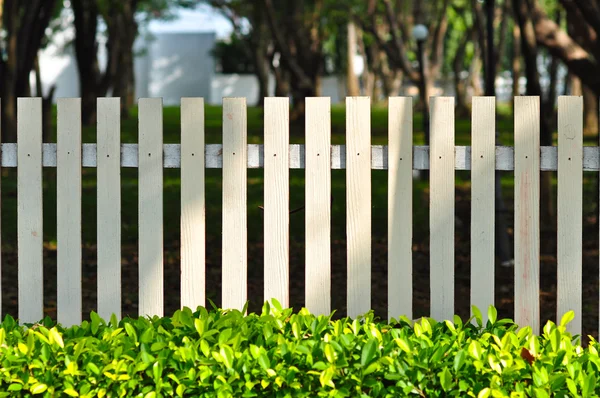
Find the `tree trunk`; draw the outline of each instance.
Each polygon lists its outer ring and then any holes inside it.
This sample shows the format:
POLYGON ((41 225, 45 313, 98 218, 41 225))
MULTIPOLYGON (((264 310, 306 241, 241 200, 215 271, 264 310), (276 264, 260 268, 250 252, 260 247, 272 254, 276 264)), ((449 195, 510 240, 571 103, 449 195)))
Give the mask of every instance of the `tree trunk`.
POLYGON ((357 53, 357 36, 355 24, 352 22, 347 23, 347 65, 346 69, 347 85, 347 96, 356 96, 360 95, 359 83, 357 75, 355 73, 355 57, 357 53))
POLYGON ((54 93, 56 88, 56 85, 51 86, 46 96, 44 96, 43 91, 40 67, 39 64, 39 57, 36 58, 34 65, 35 78, 36 84, 36 96, 42 98, 42 106, 43 128, 43 142, 50 142, 51 138, 52 128, 52 109, 54 93))
POLYGON ((473 96, 480 96, 484 94, 484 91, 482 85, 481 77, 482 61, 481 62, 482 54, 481 47, 476 42, 474 45, 475 50, 473 58, 471 65, 471 74, 470 72, 471 80, 471 85, 473 89, 473 96))
POLYGON ((2 134, 4 142, 16 142, 17 98, 27 95, 30 88, 29 81, 30 73, 34 68, 35 59, 45 36, 46 29, 54 12, 55 0, 31 0, 26 2, 17 0, 3 0, 2 5, 2 21, 3 39, 0 43, 0 71, 0 94, 2 98, 2 134))
POLYGON ((371 96, 373 102, 376 103, 380 101, 381 95, 377 87, 376 76, 374 69, 370 63, 368 53, 367 53, 370 49, 365 48, 364 36, 362 30, 357 27, 357 50, 363 60, 364 68, 361 78, 361 89, 360 91, 361 95, 371 96))
POLYGON ((571 88, 570 93, 570 95, 577 96, 582 96, 583 94, 583 87, 581 83, 581 79, 580 79, 576 76, 572 74, 568 74, 571 88))
POLYGON ((256 106, 260 107, 264 107, 264 99, 270 95, 269 92, 270 87, 269 80, 269 66, 267 60, 262 53, 262 60, 257 53, 256 55, 257 59, 255 71, 259 87, 259 97, 256 106))
POLYGON ((584 135, 594 135, 598 134, 598 108, 598 98, 592 90, 586 86, 583 87, 584 115, 584 135))
MULTIPOLYGON (((17 38, 16 27, 18 15, 18 9, 14 0, 6 0, 4 6, 4 28, 6 32, 6 51, 7 55, 6 60, 2 64, 2 99, 2 115, 1 119, 2 125, 2 142, 16 142, 17 130, 17 95, 16 91, 17 69, 17 38)), ((0 56, 0 63, 2 59, 0 56)))
POLYGON ((96 98, 105 96, 107 87, 102 84, 103 77, 100 71, 97 57, 98 45, 96 38, 97 28, 97 24, 99 13, 95 0, 72 0, 72 6, 74 14, 75 36, 75 54, 78 68, 82 113, 82 123, 85 125, 93 125, 96 120, 96 98))
POLYGON ((131 109, 135 103, 135 82, 134 59, 134 45, 138 32, 138 26, 135 17, 135 13, 137 4, 137 0, 122 1, 119 12, 110 12, 108 18, 110 18, 109 26, 113 26, 113 29, 117 29, 118 35, 118 39, 120 43, 117 58, 118 59, 116 72, 114 76, 113 96, 120 97, 122 118, 129 118, 131 109))
POLYGON ((464 37, 458 48, 452 63, 454 83, 456 98, 456 103, 457 107, 456 111, 458 116, 465 116, 469 114, 469 107, 467 103, 466 80, 461 77, 462 72, 463 72, 466 49, 467 42, 473 37, 470 31, 464 37))
POLYGON ((513 31, 513 43, 512 66, 512 89, 513 97, 520 96, 520 86, 519 81, 521 74, 521 43, 520 30, 518 24, 514 22, 513 31))

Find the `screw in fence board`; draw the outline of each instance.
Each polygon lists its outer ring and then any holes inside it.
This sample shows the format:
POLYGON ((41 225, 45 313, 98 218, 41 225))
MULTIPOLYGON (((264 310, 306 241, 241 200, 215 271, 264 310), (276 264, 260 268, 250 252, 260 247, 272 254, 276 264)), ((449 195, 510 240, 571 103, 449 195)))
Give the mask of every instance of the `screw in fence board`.
POLYGON ((43 229, 42 184, 42 105, 41 98, 19 98, 17 109, 17 144, 18 158, 17 179, 17 192, 18 266, 18 318, 21 323, 32 323, 40 321, 43 316, 43 229))
POLYGON ((163 233, 163 139, 162 98, 141 98, 139 102, 139 145, 138 149, 139 173, 138 187, 139 191, 139 217, 138 221, 139 229, 139 316, 146 316, 163 315, 164 297, 164 286, 163 233))
POLYGON ((81 113, 81 98, 59 98, 57 105, 57 252, 57 321, 67 327, 80 324, 82 320, 82 271, 81 210, 82 188, 82 160, 81 113))
POLYGON ((536 335, 540 331, 539 293, 540 279, 539 275, 540 257, 539 199, 540 191, 540 102, 539 97, 529 96, 515 97, 514 113, 515 149, 514 157, 515 165, 515 216, 514 224, 515 248, 515 293, 514 301, 515 305, 514 314, 515 322, 521 326, 530 326, 536 335))
POLYGON ((285 309, 289 304, 289 98, 265 98, 264 107, 264 241, 264 300, 277 299, 285 309))
POLYGON ((240 310, 244 307, 247 297, 247 161, 248 157, 247 142, 247 111, 245 98, 223 98, 223 207, 222 282, 222 308, 234 308, 240 310))
POLYGON ((331 110, 330 97, 315 97, 306 99, 306 157, 305 198, 306 208, 305 285, 305 305, 313 314, 322 315, 329 315, 331 311, 331 110))
POLYGON ((200 305, 205 306, 205 244, 205 152, 204 147, 205 141, 204 98, 181 98, 181 105, 181 245, 181 307, 186 306, 194 310, 200 305))
POLYGON ((390 97, 388 105, 389 133, 388 170, 388 319, 397 318, 403 314, 412 320, 413 284, 412 245, 413 233, 412 222, 413 194, 413 118, 412 97, 390 97))
POLYGON ((471 304, 477 306, 487 322, 487 308, 494 303, 494 280, 495 258, 494 248, 495 236, 495 107, 495 97, 474 97, 472 104, 472 115, 471 188, 471 304))
POLYGON ((575 313, 575 318, 567 326, 567 330, 574 335, 582 335, 582 282, 582 236, 583 166, 583 97, 561 96, 558 99, 558 156, 557 245, 557 321, 566 313, 572 309, 575 313))
POLYGON ((347 220, 346 224, 347 244, 347 310, 348 316, 353 317, 363 314, 371 309, 371 132, 370 97, 346 97, 346 192, 347 220))
POLYGON ((452 319, 454 312, 454 258, 455 190, 454 183, 455 179, 454 128, 454 97, 432 97, 431 102, 430 195, 430 278, 431 300, 431 316, 437 320, 452 319))
POLYGON ((121 316, 121 175, 120 126, 120 98, 97 98, 97 146, 96 157, 97 179, 97 306, 99 315, 104 319, 109 319, 114 313, 120 320, 121 316))

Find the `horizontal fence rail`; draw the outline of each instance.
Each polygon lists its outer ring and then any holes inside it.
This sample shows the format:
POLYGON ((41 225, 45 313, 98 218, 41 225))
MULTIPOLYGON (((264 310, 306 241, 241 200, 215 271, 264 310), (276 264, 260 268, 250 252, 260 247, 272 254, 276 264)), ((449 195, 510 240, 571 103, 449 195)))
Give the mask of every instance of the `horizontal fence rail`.
POLYGON ((20 322, 37 322, 43 315, 43 228, 42 167, 57 167, 57 233, 58 320, 67 325, 81 322, 81 167, 97 167, 97 209, 98 311, 104 318, 121 313, 121 167, 138 168, 139 270, 139 315, 162 315, 164 301, 163 212, 163 168, 181 168, 181 306, 205 305, 205 169, 223 168, 222 193, 222 307, 241 309, 248 298, 247 168, 265 168, 264 296, 289 304, 289 169, 305 169, 305 272, 305 306, 313 312, 327 315, 331 309, 331 169, 346 169, 347 313, 353 317, 371 308, 371 236, 372 232, 371 169, 388 170, 388 316, 412 316, 413 170, 430 170, 430 313, 438 319, 451 319, 454 310, 455 280, 455 239, 454 232, 455 170, 471 170, 471 303, 483 309, 494 302, 494 171, 514 171, 515 234, 515 320, 539 333, 540 255, 540 171, 558 171, 557 316, 571 309, 578 315, 568 328, 573 334, 581 334, 582 304, 582 171, 600 171, 600 147, 583 147, 582 97, 559 97, 558 146, 539 147, 540 110, 538 97, 515 97, 514 147, 495 146, 495 98, 473 97, 472 146, 455 146, 454 98, 440 96, 431 100, 431 147, 413 145, 412 98, 389 98, 388 145, 371 145, 370 98, 353 96, 346 101, 346 145, 331 145, 331 110, 329 98, 308 98, 306 104, 306 145, 289 144, 289 99, 269 97, 264 107, 265 145, 248 144, 246 99, 229 97, 223 100, 223 145, 205 144, 204 101, 200 98, 182 98, 181 117, 182 144, 163 144, 161 99, 139 100, 139 144, 120 143, 119 98, 98 98, 98 143, 82 143, 80 99, 58 99, 58 144, 42 143, 42 110, 40 98, 18 99, 17 143, 1 143, 1 167, 17 167, 18 262, 19 314, 20 322))
MULTIPOLYGON (((514 148, 506 146, 495 146, 495 170, 502 171, 515 171, 514 148)), ((540 171, 558 171, 558 146, 540 146, 540 171)), ((139 149, 138 144, 120 144, 120 166, 126 168, 137 168, 139 164, 139 149)), ((207 169, 218 169, 223 168, 223 146, 219 144, 205 144, 205 160, 207 169)), ((163 168, 181 168, 181 144, 163 144, 163 168)), ((389 148, 385 145, 371 145, 371 170, 387 170, 389 166, 388 152, 389 148)), ((600 171, 600 147, 584 146, 583 150, 582 171, 600 171)), ((264 168, 264 144, 247 144, 247 169, 253 169, 264 168)), ((305 144, 289 144, 289 169, 306 169, 305 144)), ((472 170, 472 148, 468 146, 455 146, 455 170, 472 170)), ((428 146, 413 146, 413 170, 428 170, 430 166, 430 151, 428 146)), ((0 145, 1 149, 1 166, 11 168, 17 167, 17 143, 5 143, 0 145)), ((346 145, 330 145, 331 169, 347 169, 346 152, 346 145)), ((97 167, 97 146, 93 143, 83 143, 82 148, 82 167, 91 168, 97 167)), ((57 143, 44 143, 42 147, 42 167, 57 167, 57 143)))

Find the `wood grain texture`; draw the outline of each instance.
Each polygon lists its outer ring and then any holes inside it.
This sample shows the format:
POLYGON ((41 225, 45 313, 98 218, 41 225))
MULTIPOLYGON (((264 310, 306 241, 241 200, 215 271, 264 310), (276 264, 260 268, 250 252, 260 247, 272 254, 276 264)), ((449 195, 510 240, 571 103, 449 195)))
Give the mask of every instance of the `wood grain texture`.
POLYGON ((163 250, 163 138, 162 98, 141 98, 139 102, 139 218, 139 316, 154 315, 162 316, 164 307, 163 250))
POLYGON ((305 305, 310 312, 317 315, 329 315, 331 311, 331 169, 331 106, 329 98, 312 97, 306 99, 306 157, 305 192, 306 214, 305 219, 306 227, 305 261, 305 305))
POLYGON ((431 113, 431 127, 430 131, 431 153, 430 190, 430 278, 431 300, 431 316, 438 321, 452 318, 454 314, 454 246, 455 198, 454 175, 454 97, 432 97, 430 101, 431 113))
POLYGON ((347 245, 347 313, 351 318, 365 313, 371 309, 371 156, 370 97, 346 97, 346 157, 347 161, 346 184, 346 209, 347 219, 346 223, 347 245))
POLYGON ((289 98, 265 98, 264 109, 264 240, 264 300, 277 299, 285 309, 289 306, 289 151, 289 98))
POLYGON ((18 145, 17 192, 18 266, 18 301, 19 305, 18 316, 20 323, 32 323, 40 321, 43 316, 43 229, 42 174, 42 105, 41 98, 18 98, 17 115, 17 141, 18 145))
POLYGON ((223 104, 223 216, 222 292, 222 307, 226 309, 234 308, 240 310, 244 307, 247 297, 247 168, 248 147, 247 142, 247 115, 245 98, 224 98, 223 104))
POLYGON ((472 183, 471 192, 471 305, 478 307, 484 317, 487 322, 487 310, 490 305, 494 305, 495 235, 494 231, 495 217, 495 97, 473 97, 472 108, 472 132, 471 177, 472 183))
POLYGON ((199 306, 205 306, 205 173, 205 162, 204 147, 205 141, 204 98, 181 98, 181 105, 181 262, 181 307, 186 306, 194 310, 199 306))
POLYGON ((412 248, 413 233, 412 220, 413 198, 413 175, 412 171, 413 145, 413 136, 412 97, 390 97, 388 105, 389 144, 388 201, 388 319, 397 318, 403 314, 412 320, 413 289, 412 248))
POLYGON ((515 97, 514 115, 515 137, 515 234, 515 307, 514 314, 516 323, 521 326, 530 326, 535 334, 539 333, 540 325, 539 314, 539 268, 540 264, 539 245, 539 222, 540 160, 539 138, 540 130, 540 109, 538 97, 524 96, 515 97))
POLYGON ((582 286, 583 282, 582 269, 582 238, 583 234, 582 225, 583 211, 582 207, 583 195, 583 174, 582 170, 583 156, 583 97, 573 97, 559 96, 558 101, 558 177, 557 224, 557 320, 560 320, 563 314, 571 310, 575 311, 575 318, 567 325, 567 329, 571 334, 582 335, 582 286))
POLYGON ((57 105, 57 318, 58 322, 67 327, 82 323, 82 255, 81 220, 82 178, 81 171, 82 157, 81 150, 82 146, 81 127, 81 98, 59 98, 57 105))
POLYGON ((98 314, 104 319, 109 319, 113 313, 120 319, 121 315, 121 183, 120 156, 120 98, 97 98, 97 153, 95 157, 97 161, 97 266, 98 277, 97 286, 98 291, 97 296, 98 314))

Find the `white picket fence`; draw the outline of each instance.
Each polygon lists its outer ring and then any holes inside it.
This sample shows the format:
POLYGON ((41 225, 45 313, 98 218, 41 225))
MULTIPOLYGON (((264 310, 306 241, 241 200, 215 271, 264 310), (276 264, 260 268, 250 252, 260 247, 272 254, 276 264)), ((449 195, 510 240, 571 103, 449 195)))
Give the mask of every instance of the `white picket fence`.
POLYGON ((264 145, 247 145, 246 99, 226 97, 223 101, 223 145, 204 144, 204 101, 200 98, 181 99, 181 144, 162 144, 162 99, 139 99, 139 144, 120 144, 119 99, 98 98, 97 144, 81 144, 80 99, 59 99, 57 144, 42 143, 42 106, 40 98, 18 99, 18 144, 1 144, 1 167, 18 167, 18 255, 19 319, 23 322, 36 322, 43 316, 42 167, 57 167, 57 321, 68 325, 82 322, 81 167, 97 167, 97 200, 98 312, 103 317, 121 313, 121 228, 120 167, 139 168, 139 315, 163 315, 163 168, 181 168, 181 306, 205 305, 205 211, 204 168, 223 168, 223 198, 222 307, 242 308, 247 299, 247 168, 264 168, 264 298, 276 298, 286 307, 289 301, 289 168, 306 168, 305 210, 306 234, 305 307, 316 313, 331 313, 331 282, 331 169, 346 169, 347 243, 347 314, 354 317, 371 309, 371 169, 388 169, 388 316, 412 315, 412 199, 413 169, 430 169, 430 263, 431 317, 447 320, 454 314, 454 236, 455 170, 472 170, 471 262, 471 303, 483 309, 494 302, 494 170, 515 170, 515 320, 521 325, 530 325, 536 332, 540 329, 539 296, 539 170, 558 170, 558 314, 574 309, 577 318, 569 325, 572 332, 581 333, 582 301, 582 170, 600 170, 600 147, 582 147, 582 97, 560 97, 558 112, 558 147, 539 147, 540 106, 538 97, 515 97, 514 147, 495 147, 495 98, 477 97, 473 99, 471 147, 454 146, 454 99, 448 96, 431 98, 431 148, 413 145, 412 98, 389 98, 389 146, 371 146, 369 97, 347 98, 346 145, 331 145, 330 100, 324 97, 306 99, 306 145, 289 145, 289 104, 287 98, 266 98, 264 113, 264 145))

